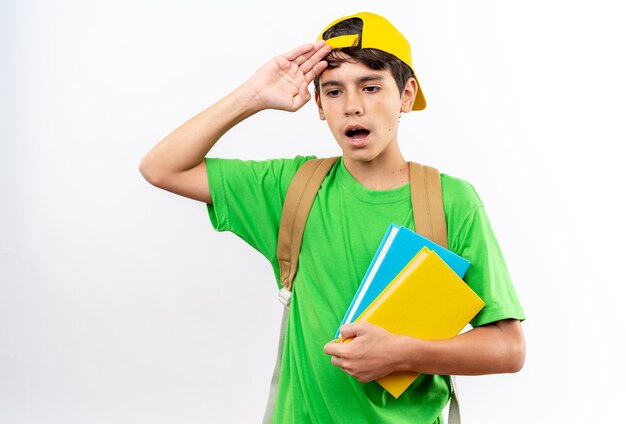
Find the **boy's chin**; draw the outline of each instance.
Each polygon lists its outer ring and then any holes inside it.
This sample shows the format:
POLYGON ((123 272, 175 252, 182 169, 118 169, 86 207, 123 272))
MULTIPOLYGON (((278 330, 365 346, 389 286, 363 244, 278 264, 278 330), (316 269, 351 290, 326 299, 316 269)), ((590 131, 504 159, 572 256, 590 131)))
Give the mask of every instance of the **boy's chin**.
POLYGON ((368 163, 376 159, 377 155, 373 154, 371 152, 364 149, 356 151, 352 149, 342 149, 342 154, 345 162, 346 161, 357 163, 364 163, 362 164, 368 163))

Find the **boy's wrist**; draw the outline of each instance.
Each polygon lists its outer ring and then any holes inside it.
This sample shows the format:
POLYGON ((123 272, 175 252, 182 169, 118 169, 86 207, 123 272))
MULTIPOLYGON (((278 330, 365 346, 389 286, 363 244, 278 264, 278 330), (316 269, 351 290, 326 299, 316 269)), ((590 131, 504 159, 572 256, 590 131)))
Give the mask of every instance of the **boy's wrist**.
POLYGON ((266 103, 260 91, 254 84, 252 81, 248 80, 237 89, 239 91, 240 99, 245 108, 249 110, 251 115, 255 113, 269 108, 266 103))
POLYGON ((291 110, 294 94, 289 92, 285 93, 284 88, 279 86, 273 87, 270 82, 254 77, 240 86, 237 90, 240 100, 247 110, 252 114, 265 110, 277 110, 294 111, 298 109, 291 110))
POLYGON ((397 340, 398 345, 397 352, 398 352, 396 366, 397 371, 409 371, 420 372, 420 359, 423 351, 422 344, 423 340, 407 336, 400 336, 397 340))
POLYGON ((259 97, 247 83, 244 83, 233 91, 221 101, 223 112, 231 116, 234 120, 233 124, 238 123, 247 118, 264 109, 260 102, 259 97))

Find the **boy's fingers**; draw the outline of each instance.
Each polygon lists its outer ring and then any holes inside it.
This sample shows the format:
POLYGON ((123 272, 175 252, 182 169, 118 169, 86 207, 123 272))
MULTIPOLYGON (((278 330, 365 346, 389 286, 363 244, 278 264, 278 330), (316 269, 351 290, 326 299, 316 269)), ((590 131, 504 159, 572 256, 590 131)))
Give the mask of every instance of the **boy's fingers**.
POLYGON ((319 42, 314 45, 314 51, 300 66, 301 71, 305 74, 309 72, 329 54, 332 48, 323 42, 319 42))
POLYGON ((304 44, 284 54, 283 57, 301 67, 305 63, 310 60, 312 56, 316 57, 312 65, 307 65, 309 69, 302 72, 306 73, 318 62, 326 56, 330 50, 330 46, 328 49, 324 49, 326 43, 322 41, 319 41, 314 44, 304 44), (320 56, 320 50, 328 50, 328 52, 324 53, 320 56))
POLYGON ((306 44, 298 47, 281 56, 299 66, 301 71, 306 74, 308 72, 330 52, 331 48, 323 41, 318 41, 313 44, 306 44))
MULTIPOLYGON (((303 55, 310 53, 306 58, 308 59, 314 52, 313 48, 314 48, 313 44, 304 44, 295 48, 295 49, 289 51, 282 56, 288 60, 295 61, 303 55)), ((301 63, 307 59, 303 59, 301 63)))
POLYGON ((340 346, 341 345, 336 342, 336 339, 327 343, 324 347, 324 351, 326 354, 336 356, 339 352, 340 346))
POLYGON ((346 324, 341 327, 340 329, 340 333, 343 339, 347 339, 356 337, 358 334, 357 335, 358 325, 355 323, 349 323, 351 324, 346 324))
POLYGON ((308 72, 305 74, 305 78, 307 82, 307 84, 314 80, 317 76, 318 76, 327 68, 328 64, 326 61, 320 61, 308 72))

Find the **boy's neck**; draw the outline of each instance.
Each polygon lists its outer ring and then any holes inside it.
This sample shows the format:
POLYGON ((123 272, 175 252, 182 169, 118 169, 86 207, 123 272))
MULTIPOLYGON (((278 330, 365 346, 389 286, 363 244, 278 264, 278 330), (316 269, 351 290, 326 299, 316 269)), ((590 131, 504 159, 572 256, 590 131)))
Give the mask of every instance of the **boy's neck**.
POLYGON ((370 161, 366 162, 354 160, 344 155, 343 160, 345 167, 358 182, 370 190, 389 190, 397 188, 409 183, 409 170, 408 163, 403 157, 399 151, 394 154, 381 155, 370 161))

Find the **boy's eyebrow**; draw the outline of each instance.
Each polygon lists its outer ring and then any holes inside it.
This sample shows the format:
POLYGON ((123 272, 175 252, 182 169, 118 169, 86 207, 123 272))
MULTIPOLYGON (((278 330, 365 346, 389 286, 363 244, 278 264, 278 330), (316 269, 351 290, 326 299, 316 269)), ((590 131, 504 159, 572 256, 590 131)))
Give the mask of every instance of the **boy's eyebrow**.
MULTIPOLYGON (((374 74, 369 74, 371 75, 366 75, 357 79, 357 83, 361 84, 362 83, 373 81, 378 81, 384 79, 384 77, 380 75, 374 74)), ((330 86, 340 86, 344 84, 340 81, 330 80, 321 84, 320 87, 323 88, 330 86)))

